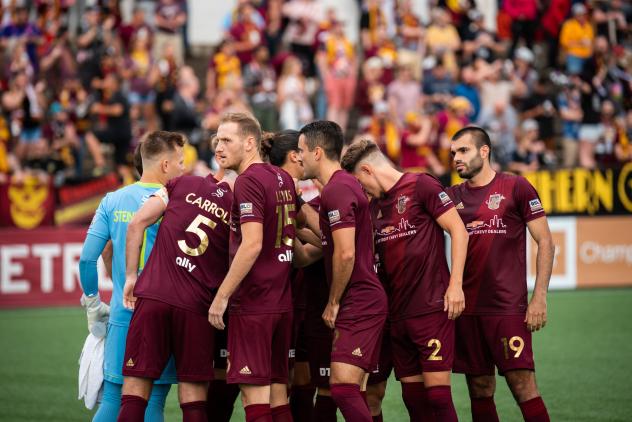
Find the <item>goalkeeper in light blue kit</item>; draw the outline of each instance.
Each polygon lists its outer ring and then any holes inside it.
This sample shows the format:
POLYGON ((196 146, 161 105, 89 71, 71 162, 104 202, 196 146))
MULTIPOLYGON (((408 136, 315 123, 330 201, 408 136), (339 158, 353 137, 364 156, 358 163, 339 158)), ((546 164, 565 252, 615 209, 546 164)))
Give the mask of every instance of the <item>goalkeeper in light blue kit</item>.
MULTIPOLYGON (((133 312, 123 307, 122 301, 125 278, 125 247, 127 227, 133 216, 147 199, 171 179, 183 174, 183 147, 186 139, 178 133, 158 131, 149 134, 140 146, 143 170, 140 181, 108 194, 102 200, 87 233, 79 264, 81 285, 84 292, 81 303, 86 307, 89 331, 98 336, 104 336, 103 323, 109 317, 104 355, 104 386, 102 400, 92 422, 116 422, 121 402, 121 389, 123 382, 122 369, 128 329, 133 312), (112 266, 112 276, 114 288, 111 300, 111 308, 99 300, 98 287, 97 261, 110 239, 113 247, 112 266)), ((153 389, 145 415, 145 421, 162 422, 165 400, 171 385, 177 382, 175 369, 172 358, 153 389)), ((149 255, 157 234, 159 223, 155 223, 145 231, 139 269, 141 271, 149 255)))

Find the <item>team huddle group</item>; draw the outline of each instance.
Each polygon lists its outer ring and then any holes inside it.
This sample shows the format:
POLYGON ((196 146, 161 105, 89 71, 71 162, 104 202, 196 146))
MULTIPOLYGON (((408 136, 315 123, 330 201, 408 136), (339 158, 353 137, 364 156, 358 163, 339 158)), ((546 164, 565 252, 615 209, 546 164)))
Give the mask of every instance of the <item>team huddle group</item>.
POLYGON ((172 383, 179 383, 179 398, 184 422, 229 421, 237 395, 240 391, 247 422, 336 421, 337 410, 350 422, 382 421, 381 402, 392 369, 401 384, 403 402, 412 421, 457 421, 450 385, 451 371, 467 374, 472 421, 499 421, 494 401, 496 367, 505 378, 526 421, 550 421, 535 381, 531 334, 546 324, 546 294, 552 267, 554 250, 545 214, 535 189, 522 177, 494 172, 490 164, 491 142, 485 130, 468 126, 454 135, 451 148, 455 169, 466 182, 446 189, 432 175, 399 172, 372 141, 359 140, 345 148, 343 132, 334 121, 315 121, 298 130, 263 135, 258 121, 248 114, 225 114, 214 141, 220 171, 206 177, 182 175, 184 136, 162 131, 150 133, 140 145, 141 181, 105 196, 88 231, 79 267, 90 329, 107 320, 103 396, 93 421, 162 421, 165 398, 172 383), (99 300, 96 262, 110 240, 112 245, 112 277, 115 284, 110 307, 99 300), (538 245, 535 289, 529 302, 526 279, 526 229, 538 245), (299 180, 312 180, 321 194, 305 202, 298 187, 299 180), (444 230, 450 236, 450 268, 446 259, 444 230))

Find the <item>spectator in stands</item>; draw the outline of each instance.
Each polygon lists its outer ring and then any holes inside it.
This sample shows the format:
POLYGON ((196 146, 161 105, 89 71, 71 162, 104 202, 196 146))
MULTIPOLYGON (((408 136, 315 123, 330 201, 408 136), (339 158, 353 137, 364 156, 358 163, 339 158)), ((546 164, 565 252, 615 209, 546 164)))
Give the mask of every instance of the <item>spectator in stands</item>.
POLYGON ((397 35, 396 42, 398 49, 397 56, 400 61, 404 61, 411 64, 414 77, 418 79, 421 77, 421 64, 425 46, 424 41, 425 31, 419 18, 415 13, 413 9, 413 5, 411 0, 404 0, 397 3, 397 14, 396 18, 397 30, 397 35))
POLYGON ((516 148, 511 155, 510 161, 508 165, 508 169, 513 172, 519 174, 538 170, 546 163, 548 159, 546 155, 546 145, 539 139, 538 124, 534 119, 527 119, 521 125, 519 139, 516 148))
POLYGON ((338 123, 342 129, 346 131, 350 110, 353 104, 357 80, 356 77, 358 69, 355 51, 353 45, 345 36, 342 22, 335 20, 322 47, 323 60, 319 61, 323 66, 322 74, 324 79, 325 89, 328 101, 327 119, 338 123))
POLYGON ((427 28, 425 39, 428 52, 436 57, 443 57, 445 65, 449 72, 455 74, 457 70, 456 53, 461 47, 461 40, 457 30, 451 22, 450 16, 446 10, 439 8, 435 8, 432 12, 432 24, 427 28))
POLYGON ((254 54, 254 59, 245 67, 244 76, 244 86, 249 97, 253 113, 260 123, 263 129, 267 131, 276 131, 278 128, 278 114, 276 108, 276 99, 277 95, 276 90, 276 74, 270 62, 269 52, 267 47, 263 46, 259 46, 254 54))
POLYGON ((184 50, 182 29, 186 22, 187 18, 187 14, 183 4, 178 0, 158 0, 155 11, 156 32, 154 37, 153 50, 154 56, 158 56, 163 50, 166 44, 170 44, 174 50, 174 55, 177 63, 182 65, 184 57, 184 50))
POLYGON ((403 127, 405 117, 406 113, 411 111, 416 112, 422 107, 422 97, 419 82, 413 78, 413 74, 412 67, 407 64, 401 64, 398 68, 397 73, 397 77, 392 83, 388 85, 387 92, 387 100, 391 116, 399 127, 403 127))
POLYGON ((569 19, 562 25, 559 42, 566 57, 566 69, 568 73, 575 74, 582 73, 585 62, 592 56, 593 52, 594 33, 592 24, 589 19, 587 10, 583 3, 576 3, 572 8, 572 18, 569 19))
POLYGON ((114 160, 121 178, 129 183, 132 179, 132 174, 127 156, 130 148, 132 135, 129 104, 126 97, 120 88, 120 81, 118 75, 114 73, 108 73, 102 82, 95 102, 90 106, 90 113, 92 117, 92 130, 86 134, 86 141, 89 147, 95 151, 94 156, 95 162, 94 175, 101 175, 105 170, 105 161, 96 150, 100 151, 99 144, 103 143, 112 145, 114 149, 114 160))
POLYGON ((503 0, 502 5, 502 9, 511 19, 512 44, 509 53, 512 57, 520 41, 524 42, 532 50, 535 38, 537 26, 538 3, 537 0, 503 0))
POLYGON ((497 164, 501 166, 506 166, 509 162, 513 153, 516 149, 515 132, 518 125, 517 114, 511 104, 502 100, 497 100, 492 107, 487 108, 483 108, 478 122, 480 126, 487 130, 490 136, 494 153, 494 159, 497 164))
POLYGON ((429 171, 434 175, 439 176, 445 173, 445 169, 438 159, 435 152, 437 149, 437 134, 431 117, 423 113, 410 112, 406 114, 405 123, 405 127, 401 135, 401 167, 409 171, 429 171))
POLYGON ((290 0, 283 5, 282 10, 284 16, 289 20, 284 37, 289 44, 291 52, 300 60, 305 71, 306 76, 310 77, 315 75, 315 67, 313 47, 316 41, 316 35, 319 29, 319 24, 324 20, 325 14, 320 1, 314 0, 290 0))
POLYGON ((355 105, 359 115, 358 127, 361 128, 367 127, 368 123, 372 116, 374 106, 377 102, 386 101, 386 87, 382 80, 383 72, 383 68, 381 59, 377 57, 372 57, 365 61, 362 67, 362 78, 360 79, 356 93, 355 105))
POLYGON ((132 41, 130 51, 121 70, 121 74, 127 81, 129 89, 128 100, 131 107, 131 118, 134 120, 143 119, 146 131, 152 131, 157 130, 158 124, 156 117, 155 108, 156 93, 154 87, 158 78, 158 69, 151 54, 150 46, 147 32, 139 32, 132 41))
MULTIPOLYGON (((153 30, 146 20, 146 14, 144 9, 138 6, 134 8, 131 20, 128 24, 121 25, 118 30, 118 33, 124 48, 127 52, 132 46, 132 40, 133 40, 139 37, 147 38, 147 44, 151 46, 153 39, 153 30)), ((155 55, 154 58, 158 58, 155 55)))
POLYGON ((279 106, 280 120, 280 126, 282 130, 292 129, 297 130, 312 120, 313 116, 313 112, 308 97, 302 63, 297 57, 289 56, 283 64, 283 69, 278 82, 277 95, 277 102, 279 106))
POLYGON ((379 57, 383 65, 383 81, 388 84, 394 80, 394 71, 398 62, 403 62, 410 66, 414 76, 414 63, 411 63, 404 58, 399 60, 398 55, 397 46, 393 40, 388 34, 386 25, 382 25, 375 30, 375 34, 371 38, 372 41, 370 45, 365 51, 365 58, 379 57))
POLYGON ((424 72, 422 90, 428 102, 433 105, 436 110, 443 109, 452 97, 456 86, 453 75, 445 65, 443 57, 437 57, 431 56, 426 59, 426 65, 431 69, 424 72))
POLYGON ((558 94, 558 107, 562 125, 562 163, 565 168, 574 168, 577 164, 578 160, 580 125, 583 119, 583 113, 581 99, 581 90, 582 81, 580 77, 576 75, 572 75, 567 81, 565 78, 562 91, 558 94))
POLYGON ((262 30, 257 24, 253 17, 256 11, 250 2, 242 2, 239 6, 237 12, 236 17, 229 31, 229 35, 235 40, 234 48, 242 66, 247 65, 253 58, 253 53, 264 41, 264 35, 262 30))
POLYGON ((401 150, 400 129, 393 119, 387 103, 383 102, 377 102, 374 107, 373 116, 368 128, 368 133, 386 156, 392 160, 395 164, 399 164, 401 150))
POLYGON ((533 92, 522 101, 520 105, 521 119, 535 119, 538 125, 539 138, 544 141, 548 148, 553 149, 555 144, 554 140, 555 132, 555 119, 557 115, 555 96, 552 93, 552 87, 548 85, 549 79, 544 76, 538 78, 533 87, 533 92))
POLYGON ((212 57, 209 63, 206 76, 206 98, 210 100, 215 95, 216 91, 224 89, 229 82, 233 79, 241 76, 241 63, 236 53, 234 40, 231 38, 226 38, 217 46, 217 51, 212 57))
POLYGON ((497 59, 499 56, 504 54, 506 49, 503 43, 498 39, 497 35, 485 27, 484 16, 478 9, 471 9, 468 13, 469 23, 461 32, 463 44, 463 60, 468 61, 473 60, 475 56, 484 57, 491 62, 497 59))
POLYGON ((601 124, 603 128, 601 135, 595 145, 595 161, 600 168, 611 167, 617 167, 619 163, 629 160, 630 154, 623 151, 629 150, 629 140, 624 129, 624 121, 623 117, 617 115, 615 107, 612 101, 608 100, 603 102, 601 112, 601 124))
POLYGON ((37 45, 42 42, 42 33, 35 23, 29 22, 29 8, 23 4, 19 4, 15 8, 12 20, 10 23, 3 27, 0 33, 0 46, 10 51, 12 50, 16 42, 20 42, 25 44, 27 53, 33 67, 37 71, 38 68, 37 45))
POLYGON ((461 69, 461 74, 460 83, 455 88, 454 92, 455 96, 465 97, 471 105, 472 109, 471 115, 469 116, 471 121, 476 121, 480 113, 481 105, 478 83, 474 69, 470 66, 466 66, 461 69))
POLYGON ((183 133, 188 138, 189 142, 195 145, 201 140, 199 131, 201 122, 197 104, 198 97, 200 90, 199 81, 192 68, 185 66, 179 70, 177 89, 173 99, 173 109, 171 112, 171 130, 183 133))

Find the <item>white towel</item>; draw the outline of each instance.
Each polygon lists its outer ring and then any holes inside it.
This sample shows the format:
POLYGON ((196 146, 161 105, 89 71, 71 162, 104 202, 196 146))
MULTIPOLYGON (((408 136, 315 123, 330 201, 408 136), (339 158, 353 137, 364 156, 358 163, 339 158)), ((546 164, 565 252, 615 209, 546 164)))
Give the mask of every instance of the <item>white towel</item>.
POLYGON ((105 338, 99 338, 90 333, 86 339, 79 360, 79 389, 78 400, 83 399, 86 407, 91 410, 95 405, 101 399, 103 382, 104 344, 105 338))

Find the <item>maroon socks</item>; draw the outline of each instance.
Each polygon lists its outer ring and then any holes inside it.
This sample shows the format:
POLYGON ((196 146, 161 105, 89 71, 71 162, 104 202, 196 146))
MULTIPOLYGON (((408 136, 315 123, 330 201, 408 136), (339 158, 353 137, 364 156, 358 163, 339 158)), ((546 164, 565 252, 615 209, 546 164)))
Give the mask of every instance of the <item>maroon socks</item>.
POLYGON ((411 383, 401 383, 403 401, 408 411, 411 422, 427 422, 434 421, 434 414, 428 403, 427 393, 423 382, 413 382, 411 383))
POLYGON ((346 422, 372 422, 372 418, 367 404, 360 391, 360 387, 355 384, 331 384, 331 390, 332 398, 343 415, 346 422))
POLYGON ((121 405, 118 417, 116 422, 143 422, 146 408, 147 406, 147 401, 141 397, 132 395, 121 395, 121 405))
POLYGON ((194 401, 196 402, 191 402, 180 404, 182 410, 183 418, 183 422, 207 422, 206 401, 194 401))
POLYGON ((551 422, 545 405, 541 397, 537 397, 522 403, 518 403, 522 412, 525 422, 551 422))
POLYGON ((436 422, 457 422, 458 420, 455 408, 452 399, 450 386, 435 386, 433 387, 426 388, 427 394, 428 402, 434 413, 436 422))
POLYGON ((245 407, 246 422, 274 422, 269 404, 254 404, 245 407))
POLYGON ((476 398, 471 398, 471 404, 472 422, 499 422, 499 418, 497 412, 493 396, 492 397, 476 398))

